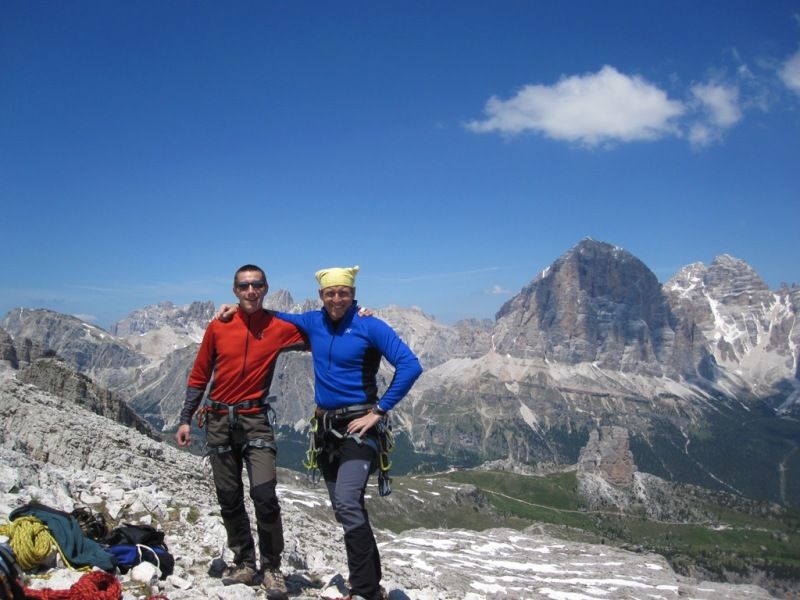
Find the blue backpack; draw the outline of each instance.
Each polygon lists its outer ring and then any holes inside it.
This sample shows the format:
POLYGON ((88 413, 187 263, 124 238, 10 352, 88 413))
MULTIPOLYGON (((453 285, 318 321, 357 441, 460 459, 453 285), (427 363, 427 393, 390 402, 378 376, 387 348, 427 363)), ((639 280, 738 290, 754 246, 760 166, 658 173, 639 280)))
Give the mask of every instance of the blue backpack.
POLYGON ((121 573, 126 574, 128 570, 144 561, 149 562, 157 566, 161 573, 161 580, 173 573, 175 563, 174 558, 165 547, 157 545, 153 546, 149 546, 142 544, 118 544, 106 548, 106 551, 115 557, 117 561, 117 565, 121 573))
POLYGON ((25 600, 26 598, 22 586, 22 573, 16 561, 13 553, 9 547, 5 545, 0 545, 0 600, 25 600))

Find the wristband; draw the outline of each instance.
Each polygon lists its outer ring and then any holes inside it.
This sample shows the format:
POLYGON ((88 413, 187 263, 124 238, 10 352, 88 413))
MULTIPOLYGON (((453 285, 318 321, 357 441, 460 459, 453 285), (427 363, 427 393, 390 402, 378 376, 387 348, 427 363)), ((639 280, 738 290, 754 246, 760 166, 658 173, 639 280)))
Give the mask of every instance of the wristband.
POLYGON ((376 405, 372 408, 371 412, 376 415, 382 417, 387 415, 387 411, 382 410, 381 408, 376 405))

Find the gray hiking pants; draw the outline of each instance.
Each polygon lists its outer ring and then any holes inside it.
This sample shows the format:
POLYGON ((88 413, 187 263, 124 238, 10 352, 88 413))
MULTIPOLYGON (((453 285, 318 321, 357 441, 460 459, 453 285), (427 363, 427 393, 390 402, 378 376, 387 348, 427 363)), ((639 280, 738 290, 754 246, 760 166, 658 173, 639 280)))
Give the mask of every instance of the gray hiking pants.
POLYGON ((282 524, 276 490, 277 478, 273 431, 265 414, 239 415, 234 428, 230 427, 227 415, 208 413, 206 429, 209 449, 230 446, 228 451, 211 453, 210 458, 215 487, 227 536, 228 545, 234 554, 234 562, 238 565, 245 564, 256 569, 256 554, 248 516, 245 508, 242 469, 246 467, 250 484, 250 495, 254 504, 258 535, 261 568, 279 568, 284 544, 282 524), (271 443, 274 448, 260 447, 264 443, 271 443))
POLYGON ((341 441, 329 440, 320 456, 319 463, 336 517, 343 527, 350 579, 351 593, 371 600, 379 596, 380 582, 382 576, 379 552, 369 521, 365 505, 365 490, 370 474, 375 471, 377 452, 374 447, 367 443, 359 445, 352 438, 341 441))

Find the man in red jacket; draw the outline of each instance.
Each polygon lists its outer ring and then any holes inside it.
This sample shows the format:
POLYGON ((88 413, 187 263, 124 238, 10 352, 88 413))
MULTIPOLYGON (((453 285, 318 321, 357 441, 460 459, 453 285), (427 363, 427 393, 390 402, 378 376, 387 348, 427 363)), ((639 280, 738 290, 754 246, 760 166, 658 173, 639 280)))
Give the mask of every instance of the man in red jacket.
POLYGON ((233 552, 235 565, 230 574, 231 581, 252 585, 258 578, 255 547, 245 506, 242 467, 246 465, 250 482, 250 495, 254 504, 257 524, 262 584, 270 600, 287 599, 286 588, 280 569, 281 554, 284 544, 280 508, 276 493, 276 448, 273 430, 269 420, 267 398, 277 357, 283 350, 304 350, 308 343, 295 326, 275 318, 261 307, 269 286, 263 270, 254 265, 243 265, 235 274, 233 291, 239 300, 238 309, 230 322, 212 321, 206 331, 190 375, 176 439, 181 447, 190 443, 190 422, 204 395, 207 385, 213 380, 207 399, 202 408, 215 487, 230 548, 233 552))

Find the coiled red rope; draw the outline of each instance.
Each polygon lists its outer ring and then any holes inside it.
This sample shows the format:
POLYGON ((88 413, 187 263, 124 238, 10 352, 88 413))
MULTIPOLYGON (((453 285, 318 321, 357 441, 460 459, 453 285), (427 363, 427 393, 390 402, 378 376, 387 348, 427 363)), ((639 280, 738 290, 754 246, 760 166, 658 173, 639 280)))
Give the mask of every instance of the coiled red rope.
POLYGON ((31 600, 120 600, 122 596, 122 586, 115 576, 103 571, 92 571, 85 574, 68 589, 57 590, 47 589, 33 589, 28 587, 24 588, 25 597, 31 600))

